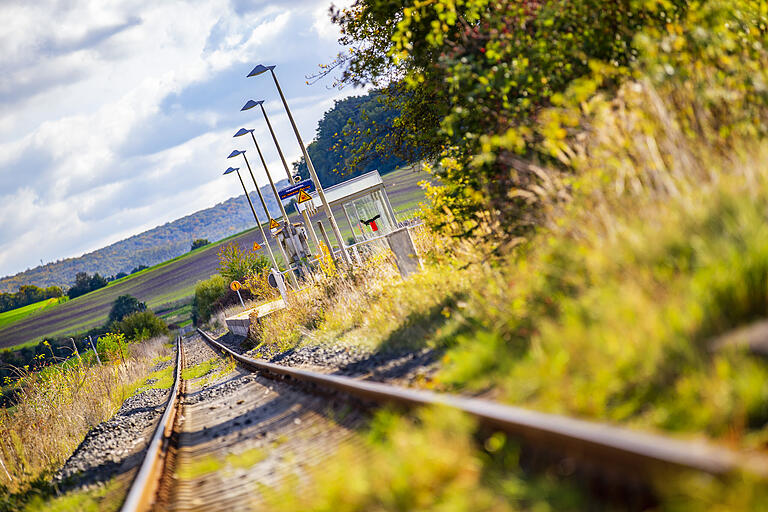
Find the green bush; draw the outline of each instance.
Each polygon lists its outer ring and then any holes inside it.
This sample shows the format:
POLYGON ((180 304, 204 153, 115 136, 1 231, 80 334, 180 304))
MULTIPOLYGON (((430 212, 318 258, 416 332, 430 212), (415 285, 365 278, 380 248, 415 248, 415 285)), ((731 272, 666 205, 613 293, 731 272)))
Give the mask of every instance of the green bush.
POLYGON ((215 275, 206 280, 198 282, 195 287, 195 296, 193 300, 193 319, 195 323, 208 321, 212 313, 212 307, 216 301, 225 296, 229 288, 230 280, 220 275, 215 275))
POLYGON ((97 351, 103 363, 108 361, 115 362, 122 361, 127 357, 127 353, 126 349, 127 341, 124 334, 121 332, 112 332, 98 338, 97 345, 97 351))
POLYGON ((150 311, 141 311, 130 314, 114 325, 117 330, 133 341, 142 341, 159 335, 168 334, 168 329, 164 321, 150 311))
POLYGON ((218 253, 219 261, 219 273, 230 282, 236 280, 243 282, 248 278, 261 273, 263 269, 269 268, 270 264, 268 258, 255 252, 243 252, 237 244, 230 243, 220 249, 218 253))
POLYGON ((120 295, 114 302, 109 315, 109 324, 120 321, 125 317, 135 312, 138 312, 146 310, 146 304, 137 300, 136 298, 130 295, 120 295))

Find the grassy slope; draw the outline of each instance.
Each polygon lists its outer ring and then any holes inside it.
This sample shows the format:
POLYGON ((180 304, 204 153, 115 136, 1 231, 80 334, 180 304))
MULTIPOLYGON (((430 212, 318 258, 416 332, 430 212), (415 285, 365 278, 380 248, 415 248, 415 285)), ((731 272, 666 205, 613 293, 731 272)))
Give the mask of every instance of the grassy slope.
MULTIPOLYGON (((129 294, 146 303, 150 309, 157 310, 170 303, 190 300, 194 293, 195 283, 215 273, 218 265, 217 254, 218 248, 225 243, 234 242, 250 249, 254 241, 263 242, 258 229, 252 229, 224 239, 168 261, 159 264, 111 283, 106 287, 60 305, 37 311, 32 309, 19 316, 8 315, 9 321, 3 322, 0 315, 0 348, 38 342, 47 337, 73 335, 104 324, 112 304, 119 295, 129 294)), ((397 209, 414 203, 418 197, 423 197, 422 191, 415 186, 417 181, 426 177, 423 173, 414 173, 408 167, 383 176, 393 205, 397 209)), ((273 244, 273 251, 278 254, 277 247, 273 244)), ((14 313, 22 310, 14 310, 6 313, 14 313)))
POLYGON ((47 299, 22 307, 0 313, 0 327, 16 322, 36 312, 41 311, 68 300, 65 296, 61 298, 55 298, 47 299))

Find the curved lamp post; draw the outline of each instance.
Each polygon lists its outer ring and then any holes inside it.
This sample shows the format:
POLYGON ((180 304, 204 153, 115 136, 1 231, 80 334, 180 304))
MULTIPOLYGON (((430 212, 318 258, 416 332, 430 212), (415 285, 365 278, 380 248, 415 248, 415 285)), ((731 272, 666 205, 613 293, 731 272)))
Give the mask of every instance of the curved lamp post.
MULTIPOLYGON (((272 220, 260 189, 256 181, 251 168, 244 151, 233 150, 227 158, 233 158, 239 155, 242 155, 245 161, 261 202, 263 208, 270 221, 272 220)), ((288 234, 295 251, 298 255, 298 246, 289 228, 288 234)), ((287 256, 278 243, 282 255, 285 260, 288 267, 290 267, 290 262, 287 257, 287 256)), ((286 224, 288 223, 287 214, 280 203, 281 210, 286 224)), ((269 247, 268 241, 267 246, 269 247)))
MULTIPOLYGON (((255 101, 249 99, 246 104, 241 109, 241 111, 246 111, 256 106, 260 107, 267 124, 268 128, 277 150, 290 184, 294 184, 295 182, 290 172, 285 158, 268 117, 263 106, 264 100, 255 101)), ((311 225, 310 220, 305 210, 302 210, 302 216, 311 235, 313 243, 319 248, 319 243, 314 230, 311 225)), ((250 130, 252 138, 261 157, 261 153, 252 130, 250 130)), ((278 202, 282 205, 281 200, 277 197, 278 202)), ((278 192, 274 190, 276 197, 278 192)), ((266 171, 266 163, 264 165, 266 171)), ((270 183, 272 183, 271 176, 270 183)), ((267 173, 269 177, 268 169, 267 173)), ((262 157, 262 162, 264 161, 262 157)))
POLYGON ((266 236, 261 223, 259 220, 255 210, 241 176, 239 172, 239 168, 234 168, 230 167, 224 171, 223 175, 229 174, 233 172, 236 172, 244 191, 245 195, 257 224, 261 232, 263 239, 268 251, 273 267, 279 272, 279 268, 277 265, 273 254, 269 245, 269 240, 266 236))
POLYGON ((311 177, 315 183, 317 191, 342 253, 342 256, 347 264, 351 264, 350 256, 347 252, 343 239, 330 207, 326 199, 325 194, 308 153, 299 133, 296 125, 274 71, 275 65, 267 66, 259 64, 246 76, 249 77, 257 76, 269 71, 271 74, 301 149, 311 177))

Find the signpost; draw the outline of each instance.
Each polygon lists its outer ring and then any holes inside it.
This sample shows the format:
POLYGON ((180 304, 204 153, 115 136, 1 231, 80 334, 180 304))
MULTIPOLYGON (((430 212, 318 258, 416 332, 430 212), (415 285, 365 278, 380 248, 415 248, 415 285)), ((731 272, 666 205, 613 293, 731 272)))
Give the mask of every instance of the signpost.
POLYGON ((312 200, 312 197, 303 189, 299 191, 297 202, 300 204, 312 200))
POLYGON ((243 308, 245 309, 245 306, 242 298, 240 292, 241 287, 242 289, 242 284, 238 281, 236 280, 231 282, 230 286, 231 290, 236 292, 243 308))
POLYGON ((279 197, 284 200, 303 192, 305 196, 309 197, 307 193, 308 192, 314 191, 315 188, 312 180, 308 179, 296 183, 280 190, 278 193, 279 197))

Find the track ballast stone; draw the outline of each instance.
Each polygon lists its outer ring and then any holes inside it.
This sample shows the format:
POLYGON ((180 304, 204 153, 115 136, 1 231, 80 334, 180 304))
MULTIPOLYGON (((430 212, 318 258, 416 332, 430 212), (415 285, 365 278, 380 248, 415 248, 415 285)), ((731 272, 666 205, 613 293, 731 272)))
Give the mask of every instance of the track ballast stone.
POLYGON ((125 400, 115 416, 93 428, 55 476, 53 481, 63 490, 75 488, 87 487, 105 482, 114 476, 129 471, 139 464, 149 438, 164 409, 170 391, 165 389, 148 389, 125 400))
POLYGON ((347 344, 329 345, 310 345, 279 352, 268 346, 263 346, 246 351, 242 347, 243 337, 228 333, 216 340, 237 353, 289 367, 307 368, 326 373, 351 377, 356 377, 374 381, 405 384, 420 380, 429 379, 436 370, 441 352, 431 348, 387 350, 375 351, 370 348, 347 344))

